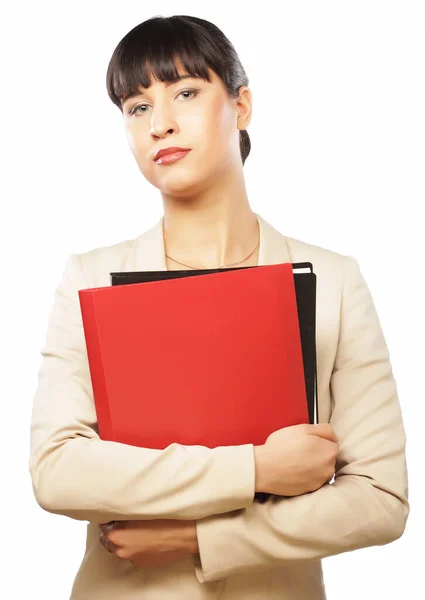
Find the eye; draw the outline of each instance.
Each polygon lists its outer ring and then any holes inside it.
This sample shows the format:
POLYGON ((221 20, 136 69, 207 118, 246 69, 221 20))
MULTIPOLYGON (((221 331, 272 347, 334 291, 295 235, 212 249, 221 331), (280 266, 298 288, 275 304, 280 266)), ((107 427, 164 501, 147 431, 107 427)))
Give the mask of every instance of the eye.
MULTIPOLYGON (((194 90, 184 90, 179 93, 177 97, 182 94, 192 94, 194 95, 189 98, 185 99, 190 99, 198 95, 199 91, 200 90, 196 90, 192 89, 194 90)), ((134 107, 129 111, 129 115, 134 115, 139 108, 150 106, 147 104, 139 104, 134 107)), ((143 114, 147 112, 148 111, 142 111, 137 114, 143 114)))

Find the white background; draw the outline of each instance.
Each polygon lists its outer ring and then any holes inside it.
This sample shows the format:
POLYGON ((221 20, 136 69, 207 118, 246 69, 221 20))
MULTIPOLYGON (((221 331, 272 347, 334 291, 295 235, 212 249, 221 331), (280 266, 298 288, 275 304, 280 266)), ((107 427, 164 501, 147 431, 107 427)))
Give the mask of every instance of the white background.
POLYGON ((30 420, 46 327, 54 292, 68 255, 134 238, 153 225, 162 214, 160 192, 143 179, 126 143, 121 113, 106 95, 105 74, 113 50, 124 35, 141 21, 155 15, 190 14, 215 22, 233 42, 247 72, 253 96, 253 117, 248 129, 253 148, 244 168, 251 207, 284 234, 356 257, 374 298, 389 348, 406 427, 411 511, 404 536, 390 545, 359 550, 323 560, 328 600, 424 598, 424 362, 424 269, 425 5, 423 1, 291 1, 233 5, 213 3, 208 7, 195 2, 154 2, 5 2, 0 9, 1 95, 1 273, 2 457, 1 527, 2 567, 0 596, 8 600, 34 597, 52 600, 67 599, 84 551, 86 523, 44 512, 34 501, 28 468, 30 420))

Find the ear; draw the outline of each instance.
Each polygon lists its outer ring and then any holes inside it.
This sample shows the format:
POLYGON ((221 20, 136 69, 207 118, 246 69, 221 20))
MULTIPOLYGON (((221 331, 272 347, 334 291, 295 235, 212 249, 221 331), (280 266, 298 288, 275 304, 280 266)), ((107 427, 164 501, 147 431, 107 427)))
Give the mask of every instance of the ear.
POLYGON ((239 96, 236 102, 237 112, 237 123, 238 129, 243 130, 247 128, 250 122, 252 114, 252 95, 251 91, 248 86, 241 86, 239 89, 239 96))

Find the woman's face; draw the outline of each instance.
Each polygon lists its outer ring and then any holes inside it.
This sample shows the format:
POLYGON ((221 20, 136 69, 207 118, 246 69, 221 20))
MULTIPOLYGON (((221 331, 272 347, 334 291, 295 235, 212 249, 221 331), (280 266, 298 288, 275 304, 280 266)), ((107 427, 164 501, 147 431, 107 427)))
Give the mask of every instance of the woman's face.
MULTIPOLYGON (((210 68, 211 83, 199 78, 187 78, 171 83, 154 80, 149 88, 139 87, 140 95, 126 99, 123 106, 125 132, 132 152, 141 171, 147 180, 166 195, 175 196, 196 193, 223 176, 226 170, 242 165, 239 144, 239 128, 244 129, 249 123, 251 112, 251 94, 246 85, 239 89, 239 99, 230 98, 221 80, 210 68), (191 149, 184 157, 170 164, 156 164, 153 159, 158 151, 173 146, 191 149)), ((187 75, 180 65, 179 75, 187 75)))

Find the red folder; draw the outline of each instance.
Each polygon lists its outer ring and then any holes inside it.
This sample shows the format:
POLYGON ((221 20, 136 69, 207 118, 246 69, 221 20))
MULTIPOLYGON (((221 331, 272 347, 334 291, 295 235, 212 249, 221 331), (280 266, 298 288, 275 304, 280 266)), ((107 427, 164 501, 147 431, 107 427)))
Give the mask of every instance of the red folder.
POLYGON ((101 439, 161 450, 173 443, 211 447, 248 444, 262 445, 271 432, 284 427, 309 422, 302 354, 293 272, 291 262, 238 270, 226 270, 206 275, 78 290, 99 432, 101 439))

